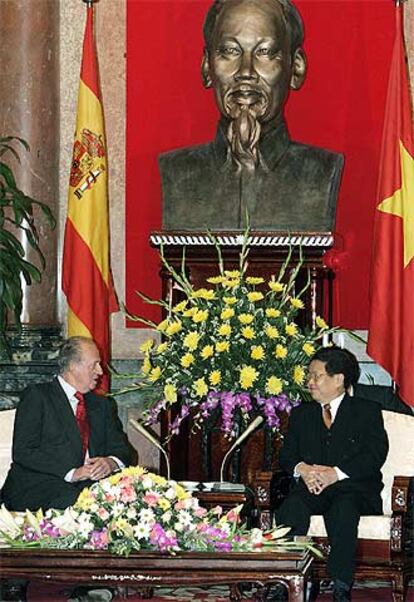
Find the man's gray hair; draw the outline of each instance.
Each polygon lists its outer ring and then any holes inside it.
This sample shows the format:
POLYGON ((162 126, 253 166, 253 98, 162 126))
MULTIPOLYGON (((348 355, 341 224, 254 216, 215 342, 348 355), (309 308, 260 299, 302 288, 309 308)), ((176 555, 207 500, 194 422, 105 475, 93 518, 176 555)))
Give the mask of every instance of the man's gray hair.
POLYGON ((80 362, 82 358, 81 349, 83 343, 94 344, 94 341, 90 338, 83 336, 73 336, 65 340, 62 344, 59 350, 59 354, 57 359, 59 368, 59 374, 61 375, 67 371, 72 362, 80 362))
MULTIPOLYGON (((302 46, 304 38, 304 31, 302 19, 298 10, 290 0, 273 0, 281 7, 287 32, 290 34, 290 46, 291 56, 293 57, 296 50, 302 46)), ((215 0, 207 13, 203 28, 203 32, 205 43, 205 48, 209 51, 217 18, 228 0, 215 0)))

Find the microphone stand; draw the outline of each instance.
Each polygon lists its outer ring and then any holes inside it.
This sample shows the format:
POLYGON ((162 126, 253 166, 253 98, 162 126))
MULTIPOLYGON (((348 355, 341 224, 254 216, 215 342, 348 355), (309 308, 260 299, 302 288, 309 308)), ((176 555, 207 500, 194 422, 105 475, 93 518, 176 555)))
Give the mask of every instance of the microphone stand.
POLYGON ((166 452, 158 440, 139 422, 132 418, 130 418, 129 423, 135 430, 145 437, 148 441, 154 445, 160 450, 164 457, 166 463, 167 473, 167 479, 170 480, 170 464, 168 456, 166 452))

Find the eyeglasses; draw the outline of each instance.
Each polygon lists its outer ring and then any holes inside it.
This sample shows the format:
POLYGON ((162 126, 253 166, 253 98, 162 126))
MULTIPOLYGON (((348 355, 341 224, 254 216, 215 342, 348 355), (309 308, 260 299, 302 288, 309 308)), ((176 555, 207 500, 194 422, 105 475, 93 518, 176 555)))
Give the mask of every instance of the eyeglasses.
POLYGON ((308 372, 306 375, 306 382, 308 382, 311 380, 312 380, 316 383, 317 383, 322 380, 323 377, 327 376, 327 373, 322 373, 308 372))

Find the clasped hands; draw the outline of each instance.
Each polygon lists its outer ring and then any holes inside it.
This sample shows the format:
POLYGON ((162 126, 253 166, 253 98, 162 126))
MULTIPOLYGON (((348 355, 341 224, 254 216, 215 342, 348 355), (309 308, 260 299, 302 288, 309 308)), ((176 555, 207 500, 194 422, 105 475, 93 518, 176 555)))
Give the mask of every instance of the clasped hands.
POLYGON ((85 464, 76 469, 73 474, 72 481, 79 481, 88 480, 97 481, 108 476, 118 469, 117 463, 110 457, 94 457, 86 459, 85 464))
POLYGON ((315 464, 312 465, 301 462, 296 469, 297 473, 301 476, 310 493, 318 496, 324 489, 338 480, 338 476, 334 467, 315 464))

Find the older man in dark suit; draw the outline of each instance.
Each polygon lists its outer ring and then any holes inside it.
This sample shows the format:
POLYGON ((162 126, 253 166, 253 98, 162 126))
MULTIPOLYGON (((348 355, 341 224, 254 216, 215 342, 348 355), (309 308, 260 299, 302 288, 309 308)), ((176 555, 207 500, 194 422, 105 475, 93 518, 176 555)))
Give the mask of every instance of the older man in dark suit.
POLYGON ((309 389, 314 402, 304 403, 293 411, 290 417, 288 431, 280 456, 280 465, 297 478, 297 483, 287 498, 276 512, 277 523, 292 526, 292 534, 303 535, 308 532, 311 514, 323 514, 331 548, 328 563, 328 569, 334 584, 333 599, 340 602, 351 600, 351 595, 359 518, 365 514, 381 514, 382 508, 380 493, 383 487, 381 469, 388 452, 388 442, 382 419, 381 408, 377 403, 350 396, 345 392, 358 381, 359 367, 356 358, 347 351, 337 348, 326 348, 317 352, 310 363, 308 377, 309 389))
MULTIPOLYGON (((2 500, 9 509, 18 511, 54 508, 64 509, 76 501, 82 489, 107 476, 134 461, 134 452, 128 441, 118 418, 114 401, 92 393, 102 373, 99 352, 93 340, 83 337, 71 337, 61 347, 59 357, 60 374, 52 382, 28 387, 24 392, 16 413, 13 441, 12 464, 2 490, 2 500)), ((26 600, 27 581, 12 580, 3 584, 1 599, 8 602, 26 600)), ((76 588, 69 599, 74 601, 99 600, 103 601, 112 599, 112 592, 108 590, 90 592, 84 588, 76 588)))
POLYGON ((116 406, 112 400, 92 393, 102 373, 98 349, 92 340, 82 337, 72 337, 63 344, 59 355, 60 373, 52 382, 27 387, 17 408, 13 441, 13 461, 2 491, 2 499, 10 510, 65 508, 74 503, 83 488, 107 476, 132 461, 132 451, 116 413, 116 406))

